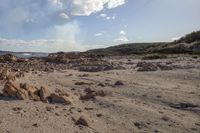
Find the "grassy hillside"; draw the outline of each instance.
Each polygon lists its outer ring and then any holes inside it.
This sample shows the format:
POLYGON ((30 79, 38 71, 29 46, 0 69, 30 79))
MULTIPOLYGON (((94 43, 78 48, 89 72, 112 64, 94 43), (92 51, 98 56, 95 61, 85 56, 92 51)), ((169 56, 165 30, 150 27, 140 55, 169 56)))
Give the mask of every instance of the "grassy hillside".
POLYGON ((123 55, 140 54, 157 53, 172 54, 176 54, 189 53, 187 54, 196 53, 200 54, 200 31, 196 31, 198 32, 193 32, 190 34, 188 34, 185 36, 176 41, 172 42, 168 42, 152 43, 136 43, 124 44, 116 46, 109 47, 107 48, 97 49, 86 51, 94 54, 99 53, 97 54, 112 55, 123 55))

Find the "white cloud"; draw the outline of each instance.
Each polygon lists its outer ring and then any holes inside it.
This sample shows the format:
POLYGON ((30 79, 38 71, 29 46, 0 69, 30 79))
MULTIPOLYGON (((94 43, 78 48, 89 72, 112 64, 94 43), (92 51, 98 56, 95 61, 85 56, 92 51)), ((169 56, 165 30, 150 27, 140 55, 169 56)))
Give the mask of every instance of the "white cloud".
POLYGON ((108 16, 107 14, 103 13, 102 13, 98 16, 100 17, 107 20, 111 20, 109 19, 115 20, 116 17, 114 16, 108 16))
POLYGON ((95 36, 102 36, 104 34, 102 33, 96 33, 95 36))
POLYGON ((123 30, 122 29, 119 33, 119 37, 114 40, 114 42, 119 43, 128 42, 129 40, 126 35, 126 32, 123 30))
POLYGON ((110 20, 110 17, 106 17, 107 20, 110 20))
POLYGON ((109 8, 107 9, 115 8, 122 5, 126 3, 126 0, 73 0, 72 3, 72 10, 71 14, 77 16, 88 16, 92 14, 93 13, 101 11, 104 9, 109 8))
POLYGON ((107 14, 102 13, 102 14, 99 15, 99 16, 104 18, 107 17, 107 14))
POLYGON ((122 5, 125 4, 126 1, 124 0, 109 0, 108 4, 108 8, 114 8, 122 5))
POLYGON ((62 12, 64 13, 60 13, 59 16, 64 19, 69 19, 69 17, 66 13, 62 12))
POLYGON ((125 36, 122 36, 118 37, 118 38, 113 41, 119 43, 128 42, 129 41, 127 37, 125 36))
POLYGON ((126 35, 126 32, 122 30, 120 31, 120 35, 126 35))
POLYGON ((54 5, 62 7, 63 6, 63 2, 62 4, 61 0, 47 0, 51 3, 53 4, 51 5, 54 5))
POLYGON ((172 37, 171 40, 174 41, 178 40, 182 37, 172 37))

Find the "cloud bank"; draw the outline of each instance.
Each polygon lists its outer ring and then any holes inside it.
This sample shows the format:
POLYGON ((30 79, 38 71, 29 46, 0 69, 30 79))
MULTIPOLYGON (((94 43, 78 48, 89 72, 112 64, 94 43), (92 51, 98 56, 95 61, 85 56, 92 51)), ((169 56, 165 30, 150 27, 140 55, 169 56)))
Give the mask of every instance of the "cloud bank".
POLYGON ((38 43, 38 45, 43 45, 42 47, 50 49, 59 50, 63 50, 67 51, 75 49, 78 50, 82 50, 84 49, 81 45, 76 36, 81 32, 80 24, 71 18, 82 16, 89 16, 98 12, 108 10, 122 5, 126 3, 126 0, 0 0, 0 38, 6 38, 5 40, 1 39, 0 49, 6 48, 3 46, 7 45, 24 46, 26 49, 25 43, 30 44, 29 46, 35 47, 35 44, 38 43), (46 47, 48 43, 52 48, 46 47), (23 41, 24 40, 37 40, 35 41, 23 41), (19 38, 21 40, 15 40, 19 38), (50 39, 52 41, 46 41, 50 39))

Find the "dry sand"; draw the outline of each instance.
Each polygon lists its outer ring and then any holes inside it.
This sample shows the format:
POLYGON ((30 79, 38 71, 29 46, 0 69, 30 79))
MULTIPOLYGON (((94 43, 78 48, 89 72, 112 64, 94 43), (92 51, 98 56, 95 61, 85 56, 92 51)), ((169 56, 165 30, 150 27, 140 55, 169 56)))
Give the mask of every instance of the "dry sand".
MULTIPOLYGON (((119 62, 127 69, 119 70, 115 70, 100 72, 80 72, 76 70, 55 71, 51 73, 38 72, 34 73, 29 72, 24 78, 17 79, 17 83, 28 83, 35 86, 47 86, 53 93, 56 88, 66 91, 70 96, 73 105, 50 104, 41 102, 36 102, 28 100, 15 100, 3 97, 0 100, 0 133, 141 133, 145 132, 160 133, 200 133, 200 59, 194 59, 189 57, 173 58, 162 60, 154 60, 158 62, 171 62, 175 65, 183 66, 182 70, 177 68, 169 71, 137 72, 135 68, 136 65, 139 60, 134 57, 122 57, 118 58, 108 59, 113 62, 119 62), (103 97, 96 97, 96 100, 83 101, 78 98, 84 94, 84 89, 89 88, 96 90, 103 90, 107 92, 107 96, 103 97), (89 126, 79 126, 74 123, 82 116, 89 122, 89 126), (125 85, 118 86, 114 86, 116 81, 121 81, 125 85), (76 82, 92 83, 89 85, 75 85, 76 82)), ((0 86, 1 91, 4 86, 0 86)))

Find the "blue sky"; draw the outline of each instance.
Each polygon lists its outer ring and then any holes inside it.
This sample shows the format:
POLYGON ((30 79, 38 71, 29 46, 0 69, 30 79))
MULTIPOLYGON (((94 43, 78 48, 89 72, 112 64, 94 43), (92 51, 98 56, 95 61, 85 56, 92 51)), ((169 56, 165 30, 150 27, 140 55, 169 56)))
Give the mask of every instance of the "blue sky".
POLYGON ((0 0, 0 50, 19 51, 53 52, 62 51, 82 51, 93 48, 105 47, 123 43, 136 42, 148 42, 167 41, 171 41, 185 34, 196 30, 200 30, 200 7, 199 9, 200 1, 198 0, 0 0))

